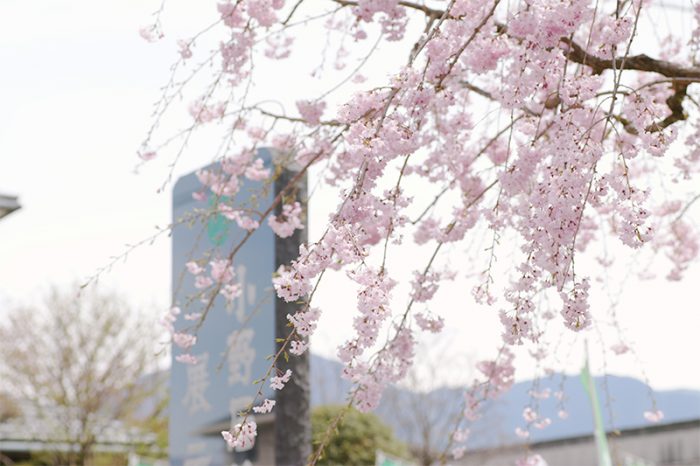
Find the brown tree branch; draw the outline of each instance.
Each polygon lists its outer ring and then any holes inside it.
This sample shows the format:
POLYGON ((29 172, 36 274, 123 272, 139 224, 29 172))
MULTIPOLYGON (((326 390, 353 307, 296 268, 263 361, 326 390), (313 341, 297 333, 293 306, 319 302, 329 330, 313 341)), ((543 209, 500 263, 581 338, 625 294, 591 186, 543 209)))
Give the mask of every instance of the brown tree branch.
MULTIPOLYGON (((437 19, 444 15, 444 11, 439 9, 431 8, 425 5, 423 5, 409 1, 399 1, 398 4, 407 8, 423 12, 427 16, 432 18, 437 19)), ((331 0, 342 6, 357 6, 357 1, 351 0, 331 0)), ((450 19, 455 19, 454 17, 450 17, 450 19)))
POLYGON ((672 114, 669 115, 660 122, 651 124, 646 130, 649 132, 655 132, 660 131, 678 121, 686 120, 687 115, 684 111, 682 103, 687 94, 687 88, 690 83, 686 81, 674 81, 672 85, 675 92, 667 98, 666 103, 672 114))
MULTIPOLYGON (((652 123, 643 130, 649 133, 659 132, 676 122, 686 120, 687 116, 683 108, 682 103, 687 94, 687 89, 689 82, 684 82, 675 81, 671 83, 675 92, 666 99, 666 103, 672 114, 657 122, 652 123)), ((639 134, 638 129, 627 119, 620 115, 611 115, 615 120, 622 124, 623 128, 629 133, 635 135, 639 134)))
MULTIPOLYGON (((612 59, 603 59, 591 54, 576 42, 567 37, 563 37, 559 40, 568 45, 567 58, 574 62, 588 66, 593 69, 596 74, 608 69, 621 69, 654 72, 678 81, 684 81, 693 82, 700 81, 700 67, 694 66, 684 66, 664 60, 653 58, 643 54, 612 59)), ((412 10, 421 12, 429 17, 438 18, 444 15, 445 11, 408 1, 399 1, 398 4, 412 10)), ((351 0, 332 0, 343 6, 356 6, 358 2, 351 0)), ((496 30, 501 33, 507 33, 507 25, 499 23, 496 30)), ((447 19, 460 19, 449 15, 447 19)))
POLYGON ((574 41, 567 37, 563 37, 559 40, 570 48, 565 54, 569 60, 590 67, 597 75, 608 69, 623 69, 650 72, 654 72, 681 82, 688 84, 700 80, 700 67, 691 66, 685 67, 668 61, 652 58, 644 54, 624 57, 617 57, 613 59, 603 59, 591 54, 574 41))

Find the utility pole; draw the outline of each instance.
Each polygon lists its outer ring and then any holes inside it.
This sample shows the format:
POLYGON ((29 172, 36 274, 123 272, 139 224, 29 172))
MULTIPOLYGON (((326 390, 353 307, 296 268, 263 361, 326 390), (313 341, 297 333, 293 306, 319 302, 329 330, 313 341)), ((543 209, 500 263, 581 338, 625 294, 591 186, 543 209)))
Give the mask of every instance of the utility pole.
MULTIPOLYGON (((292 372, 292 377, 282 390, 276 392, 275 421, 275 460, 277 466, 305 466, 311 454, 310 394, 309 377, 309 350, 301 356, 291 355, 288 361, 281 357, 276 365, 283 373, 289 368, 292 372)), ((286 191, 283 201, 276 206, 275 215, 280 216, 284 204, 296 201, 301 202, 304 219, 304 229, 294 231, 293 235, 287 238, 275 237, 275 270, 281 265, 287 265, 299 255, 299 245, 308 241, 307 180, 305 175, 299 179, 295 185, 286 191)), ((277 352, 292 330, 286 315, 293 314, 303 306, 298 303, 292 302, 288 303, 277 297, 275 303, 275 335, 277 352)), ((272 159, 282 168, 274 182, 275 196, 285 189, 299 172, 295 167, 291 156, 283 157, 281 155, 272 159)))

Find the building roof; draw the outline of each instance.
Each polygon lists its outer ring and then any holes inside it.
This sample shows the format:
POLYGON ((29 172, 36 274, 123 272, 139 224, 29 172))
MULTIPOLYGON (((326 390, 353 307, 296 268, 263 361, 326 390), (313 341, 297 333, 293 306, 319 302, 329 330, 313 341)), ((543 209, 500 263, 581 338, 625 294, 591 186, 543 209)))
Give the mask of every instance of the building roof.
MULTIPOLYGON (((68 412, 65 408, 59 407, 36 409, 29 403, 19 403, 20 414, 0 423, 0 451, 6 452, 17 451, 68 451, 77 448, 74 439, 78 438, 80 430, 76 416, 67 416, 68 412), (59 419, 68 419, 60 423, 59 419)), ((96 422, 95 427, 97 440, 95 450, 107 452, 126 452, 132 450, 135 445, 151 444, 155 442, 155 435, 136 428, 130 427, 119 421, 104 419, 96 422)))
MULTIPOLYGON (((651 425, 620 430, 615 430, 606 432, 607 436, 616 438, 646 435, 663 432, 700 428, 700 418, 696 418, 677 422, 651 425)), ((550 440, 534 442, 529 443, 528 446, 533 449, 550 447, 554 446, 589 442, 594 440, 594 434, 583 435, 567 437, 550 440)), ((523 448, 523 444, 512 444, 494 448, 474 449, 469 452, 474 454, 483 452, 498 451, 513 449, 519 450, 523 448)))
POLYGON ((17 196, 13 196, 2 194, 0 194, 0 218, 1 218, 17 210, 21 207, 18 201, 17 196))

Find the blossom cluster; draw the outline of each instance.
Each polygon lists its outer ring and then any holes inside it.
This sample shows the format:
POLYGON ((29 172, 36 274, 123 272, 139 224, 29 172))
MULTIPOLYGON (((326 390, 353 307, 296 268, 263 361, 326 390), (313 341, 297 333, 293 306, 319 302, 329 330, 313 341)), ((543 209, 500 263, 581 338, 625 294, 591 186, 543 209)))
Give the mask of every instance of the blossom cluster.
POLYGON ((251 448, 255 441, 255 437, 257 436, 257 425, 254 421, 250 420, 243 423, 235 425, 231 431, 223 431, 220 433, 230 448, 237 450, 242 450, 244 451, 251 448))
MULTIPOLYGON (((448 271, 445 248, 465 248, 485 232, 491 246, 460 271, 461 278, 469 279, 477 301, 495 307, 503 329, 497 357, 477 364, 479 377, 465 393, 465 421, 478 419, 482 402, 506 391, 514 382, 514 346, 524 345, 539 363, 549 355, 544 343, 552 324, 574 332, 586 332, 597 323, 589 302, 597 287, 592 271, 576 258, 591 257, 610 239, 632 250, 658 251, 669 263, 667 277, 678 281, 700 254, 696 227, 683 217, 697 198, 674 197, 649 187, 654 174, 665 172, 674 185, 692 181, 700 170, 698 116, 683 106, 694 89, 686 77, 699 75, 698 69, 645 57, 629 57, 646 1, 632 1, 621 11, 613 2, 529 0, 517 5, 481 0, 435 2, 441 9, 423 3, 388 0, 331 1, 318 17, 285 0, 236 0, 217 3, 221 40, 213 53, 220 75, 188 108, 195 128, 220 122, 228 141, 240 141, 234 151, 228 143, 219 158, 221 170, 200 170, 197 199, 215 199, 214 210, 251 234, 266 223, 278 237, 287 238, 303 226, 304 205, 280 195, 275 205, 254 209, 234 202, 245 179, 257 181, 269 189, 277 173, 254 154, 263 145, 292 156, 302 172, 317 164, 324 182, 338 190, 339 200, 319 238, 300 246, 298 257, 278 270, 272 280, 277 297, 288 302, 304 301, 304 308, 287 318, 295 331, 288 350, 294 355, 305 353, 318 322, 327 311, 308 303, 325 270, 341 271, 358 292, 351 337, 338 347, 344 377, 353 383, 352 401, 363 411, 377 406, 387 385, 400 381, 413 361, 416 343, 424 332, 439 333, 447 323, 434 304, 455 274, 448 271), (357 86, 351 98, 338 102, 325 93, 302 100, 294 96, 295 112, 280 111, 268 102, 253 105, 245 99, 261 54, 277 63, 294 54, 293 18, 309 24, 322 17, 329 37, 339 31, 345 39, 336 50, 336 71, 372 37, 406 47, 406 59, 382 84, 364 87, 356 72, 340 83, 357 86), (399 306, 390 254, 410 237, 430 260, 416 263, 409 284, 408 304, 399 306), (502 271, 496 264, 505 237, 517 245, 512 267, 502 271), (677 141, 686 142, 687 148, 670 149, 677 141), (417 18, 421 28, 410 27, 417 18)), ((234 277, 232 257, 194 260, 186 265, 205 303, 218 293, 230 302, 242 292, 234 277)), ((164 318, 176 344, 187 350, 196 344, 195 336, 174 332, 176 313, 164 318)), ((663 56, 691 60, 700 47, 700 26, 692 32, 688 54, 661 49, 663 56)), ((254 438, 254 429, 246 423, 224 436, 237 446, 254 438)), ((542 429, 552 421, 531 410, 523 414, 528 425, 542 429)), ((179 41, 181 59, 193 61, 193 40, 179 41)), ((292 375, 290 371, 269 378, 272 389, 282 389, 292 375)), ((157 157, 147 140, 139 154, 144 161, 157 157)), ((157 40, 160 29, 143 29, 145 39, 157 40)), ((630 348, 618 343, 612 350, 622 355, 630 348)), ((185 317, 195 321, 200 312, 189 312, 185 317)), ((533 455, 522 464, 540 464, 533 455)), ((256 409, 271 411, 273 402, 256 409)), ((650 410, 649 420, 662 418, 650 410)))

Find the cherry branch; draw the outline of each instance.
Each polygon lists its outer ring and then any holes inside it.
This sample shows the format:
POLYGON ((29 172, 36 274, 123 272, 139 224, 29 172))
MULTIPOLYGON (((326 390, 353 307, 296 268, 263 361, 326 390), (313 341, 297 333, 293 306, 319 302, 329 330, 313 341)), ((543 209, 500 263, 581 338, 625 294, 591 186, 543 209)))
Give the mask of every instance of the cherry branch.
POLYGON ((680 81, 694 82, 700 79, 700 67, 695 66, 685 67, 675 63, 664 60, 652 58, 645 54, 636 55, 624 57, 617 57, 613 59, 603 59, 591 54, 573 40, 567 37, 563 37, 559 40, 567 45, 569 49, 566 56, 572 61, 590 67, 597 75, 606 70, 619 69, 623 68, 628 70, 632 70, 657 73, 670 78, 680 81))

